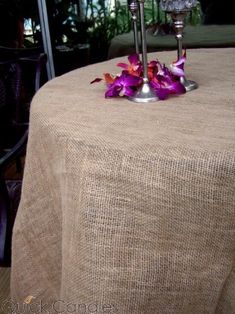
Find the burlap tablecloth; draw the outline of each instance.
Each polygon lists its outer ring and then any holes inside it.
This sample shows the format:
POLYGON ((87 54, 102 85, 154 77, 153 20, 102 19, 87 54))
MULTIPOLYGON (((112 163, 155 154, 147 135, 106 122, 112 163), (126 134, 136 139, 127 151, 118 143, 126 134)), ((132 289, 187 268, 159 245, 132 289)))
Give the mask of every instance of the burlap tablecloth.
MULTIPOLYGON (((81 313, 170 314, 235 313, 235 276, 234 272, 235 242, 235 141, 235 48, 223 49, 202 49, 189 51, 186 67, 187 77, 198 81, 199 89, 181 96, 149 104, 136 104, 124 99, 104 99, 105 88, 103 82, 91 85, 90 81, 106 72, 119 73, 116 63, 124 58, 88 66, 74 71, 50 81, 36 95, 32 104, 29 136, 22 197, 14 228, 13 243, 13 258, 11 278, 11 294, 15 313, 81 313)), ((168 64, 175 59, 175 52, 151 54, 151 59, 157 57, 168 64)))

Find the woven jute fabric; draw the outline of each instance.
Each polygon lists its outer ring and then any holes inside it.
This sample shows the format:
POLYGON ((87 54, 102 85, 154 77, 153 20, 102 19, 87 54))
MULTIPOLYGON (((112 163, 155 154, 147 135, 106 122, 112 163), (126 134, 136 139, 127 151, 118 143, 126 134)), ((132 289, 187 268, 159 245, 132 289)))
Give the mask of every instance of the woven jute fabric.
MULTIPOLYGON (((185 68, 188 78, 193 79, 199 84, 199 89, 180 96, 153 103, 139 104, 120 98, 104 99, 105 86, 103 82, 90 85, 90 81, 106 72, 115 73, 121 72, 115 65, 126 58, 116 59, 78 69, 54 79, 41 88, 34 98, 31 109, 29 138, 21 201, 14 228, 11 285, 12 305, 16 313, 105 313, 138 314, 235 314, 235 91, 235 48, 222 49, 205 49, 189 50, 185 68)), ((148 55, 150 60, 157 58, 168 65, 175 57, 175 51, 148 55)))

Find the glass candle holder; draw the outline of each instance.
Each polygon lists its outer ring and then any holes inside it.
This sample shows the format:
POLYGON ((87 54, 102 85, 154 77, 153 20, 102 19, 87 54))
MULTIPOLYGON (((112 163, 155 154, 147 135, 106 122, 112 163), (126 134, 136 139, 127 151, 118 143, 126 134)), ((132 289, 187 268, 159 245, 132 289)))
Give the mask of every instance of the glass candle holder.
MULTIPOLYGON (((175 33, 175 37, 177 42, 177 55, 178 59, 182 57, 182 48, 183 36, 183 32, 185 25, 184 21, 186 16, 192 9, 194 7, 197 5, 197 0, 161 0, 161 9, 166 12, 169 13, 172 19, 175 33)), ((180 77, 181 82, 184 86, 187 92, 195 89, 199 86, 198 85, 195 81, 187 80, 185 76, 180 77)))
POLYGON ((194 7, 197 5, 197 0, 161 0, 161 6, 162 10, 168 12, 185 11, 189 11, 194 7))

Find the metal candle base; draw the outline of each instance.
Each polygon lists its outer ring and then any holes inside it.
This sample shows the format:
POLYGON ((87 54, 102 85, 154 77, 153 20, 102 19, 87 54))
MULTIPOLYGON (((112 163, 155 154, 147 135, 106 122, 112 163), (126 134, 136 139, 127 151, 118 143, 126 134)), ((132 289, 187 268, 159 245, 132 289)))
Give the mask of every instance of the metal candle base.
POLYGON ((186 90, 186 92, 191 91, 198 88, 198 84, 194 81, 190 80, 188 80, 184 77, 180 77, 180 81, 183 86, 184 84, 184 86, 186 90))
POLYGON ((138 103, 142 103, 155 102, 159 100, 155 93, 150 86, 148 81, 145 81, 140 88, 133 96, 128 98, 130 100, 138 103))
POLYGON ((151 87, 149 82, 148 73, 147 49, 146 38, 146 34, 144 18, 144 4, 145 0, 138 0, 139 4, 140 14, 141 37, 142 39, 141 43, 142 49, 142 54, 143 74, 143 83, 134 96, 128 98, 129 100, 140 103, 145 103, 157 101, 159 100, 155 93, 151 87))
MULTIPOLYGON (((173 21, 174 31, 175 29, 175 35, 177 42, 177 49, 178 59, 182 57, 182 43, 183 37, 184 21, 185 17, 188 13, 190 11, 186 10, 181 11, 167 12, 170 14, 173 21)), ((180 81, 184 86, 187 92, 195 89, 198 88, 198 84, 196 82, 189 80, 186 79, 186 77, 182 77, 181 76, 180 81)))

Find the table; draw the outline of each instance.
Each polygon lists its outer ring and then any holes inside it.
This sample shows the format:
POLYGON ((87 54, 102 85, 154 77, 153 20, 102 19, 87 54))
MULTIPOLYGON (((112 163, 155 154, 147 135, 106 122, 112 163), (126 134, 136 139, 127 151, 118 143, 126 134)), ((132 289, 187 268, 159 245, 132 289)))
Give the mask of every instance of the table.
MULTIPOLYGON (((183 44, 187 49, 192 48, 214 48, 235 47, 235 25, 199 25, 195 26, 187 25, 184 31, 184 40, 183 44)), ((133 32, 129 32, 124 34, 118 35, 113 38, 110 45, 108 53, 108 57, 109 59, 127 55, 135 52, 133 36, 133 32)), ((176 41, 173 34, 167 35, 160 35, 154 36, 152 32, 148 32, 146 40, 147 40, 147 47, 149 52, 168 50, 172 50, 176 49, 176 41)))
MULTIPOLYGON (((90 81, 106 72, 117 73, 116 64, 126 58, 119 58, 81 68, 54 79, 42 87, 33 99, 31 110, 29 138, 24 176, 22 197, 13 232, 13 257, 11 277, 11 296, 18 308, 27 307, 29 314, 32 307, 47 309, 47 313, 72 313, 171 314, 235 313, 235 278, 234 274, 235 230, 235 107, 234 78, 235 48, 223 49, 198 49, 189 51, 186 67, 187 77, 199 82, 199 89, 181 96, 149 104, 137 104, 124 99, 104 99, 105 87, 102 82, 90 85, 90 81)), ((167 64, 175 58, 175 51, 151 54, 149 58, 158 58, 167 64)))

